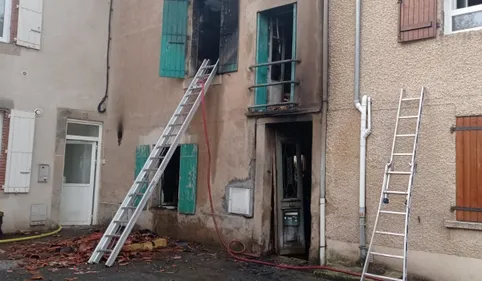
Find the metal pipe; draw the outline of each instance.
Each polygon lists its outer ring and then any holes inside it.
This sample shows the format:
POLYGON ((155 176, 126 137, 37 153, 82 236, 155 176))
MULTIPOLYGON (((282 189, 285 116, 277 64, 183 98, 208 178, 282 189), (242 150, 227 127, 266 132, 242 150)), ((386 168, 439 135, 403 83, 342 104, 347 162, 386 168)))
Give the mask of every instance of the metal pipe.
POLYGON ((279 85, 290 84, 294 84, 298 85, 301 83, 298 81, 277 81, 279 82, 275 82, 263 84, 254 85, 250 87, 249 86, 249 90, 253 89, 254 88, 258 88, 274 86, 279 85))
POLYGON ((360 101, 360 44, 361 22, 361 0, 356 0, 356 16, 355 39, 355 57, 354 90, 354 102, 357 109, 361 112, 360 101))
POLYGON ((286 102, 284 103, 279 103, 267 104, 263 104, 259 105, 249 106, 248 109, 255 108, 271 106, 294 106, 298 105, 298 103, 290 102, 286 102))
POLYGON ((293 59, 289 59, 287 60, 283 60, 271 62, 264 63, 253 65, 248 67, 249 70, 253 70, 251 69, 265 66, 269 66, 274 65, 286 63, 291 63, 295 62, 296 63, 301 63, 301 60, 293 59))
POLYGON ((320 246, 319 257, 321 266, 326 264, 326 188, 326 142, 327 130, 328 96, 328 88, 329 47, 328 41, 329 37, 328 27, 329 25, 329 0, 323 0, 322 11, 323 16, 322 31, 322 47, 323 45, 322 64, 323 67, 322 72, 322 106, 321 129, 321 158, 320 189, 320 232, 319 230, 320 238, 320 246))

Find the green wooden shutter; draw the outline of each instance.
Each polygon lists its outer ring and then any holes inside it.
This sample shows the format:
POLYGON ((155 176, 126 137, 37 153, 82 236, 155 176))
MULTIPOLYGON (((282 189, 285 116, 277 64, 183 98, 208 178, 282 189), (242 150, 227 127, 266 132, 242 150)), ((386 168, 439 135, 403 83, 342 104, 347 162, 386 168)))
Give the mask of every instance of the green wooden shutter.
POLYGON ((180 167, 179 191, 178 212, 182 214, 195 214, 196 206, 197 173, 198 161, 198 144, 181 144, 180 167))
MULTIPOLYGON (((256 64, 267 63, 269 58, 269 29, 268 18, 264 15, 258 12, 257 29, 257 43, 256 64)), ((256 68, 256 85, 268 83, 268 66, 256 68)), ((261 87, 255 89, 255 104, 258 105, 267 104, 267 87, 261 87)), ((265 108, 256 108, 259 110, 265 110, 265 108)))
MULTIPOLYGON (((148 159, 150 154, 150 146, 148 145, 138 145, 136 149, 136 158, 135 175, 135 179, 141 171, 145 163, 148 159)), ((148 185, 147 183, 143 183, 141 188, 141 192, 144 193, 147 189, 148 185)), ((140 202, 141 198, 140 196, 137 196, 134 205, 137 207, 140 202)))
POLYGON ((239 0, 222 0, 221 13, 220 40, 220 52, 219 73, 223 73, 234 72, 238 70, 238 60, 239 38, 239 0))
POLYGON ((185 74, 185 62, 186 54, 187 32, 188 4, 188 0, 164 0, 163 12, 162 31, 160 62, 160 77, 184 78, 185 74))

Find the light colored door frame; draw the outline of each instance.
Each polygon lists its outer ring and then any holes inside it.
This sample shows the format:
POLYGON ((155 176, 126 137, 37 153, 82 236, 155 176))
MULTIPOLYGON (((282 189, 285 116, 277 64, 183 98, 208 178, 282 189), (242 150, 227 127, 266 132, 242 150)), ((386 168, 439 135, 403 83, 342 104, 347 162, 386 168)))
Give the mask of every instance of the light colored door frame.
MULTIPOLYGON (((101 152, 102 142, 103 128, 103 124, 99 122, 80 120, 72 119, 67 120, 66 133, 69 124, 79 124, 99 126, 99 133, 98 137, 93 137, 73 135, 66 135, 66 143, 70 140, 75 140, 96 142, 96 158, 94 162, 95 167, 94 174, 94 183, 93 202, 92 215, 91 225, 98 225, 99 202, 100 196, 100 182, 101 152)), ((62 171, 62 177, 63 175, 63 169, 62 171)))

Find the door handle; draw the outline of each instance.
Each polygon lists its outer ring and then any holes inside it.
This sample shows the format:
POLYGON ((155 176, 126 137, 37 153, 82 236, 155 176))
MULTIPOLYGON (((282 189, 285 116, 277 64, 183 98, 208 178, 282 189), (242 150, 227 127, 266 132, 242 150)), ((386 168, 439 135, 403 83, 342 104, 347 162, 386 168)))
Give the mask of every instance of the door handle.
POLYGON ((30 174, 30 171, 21 171, 20 174, 30 174))

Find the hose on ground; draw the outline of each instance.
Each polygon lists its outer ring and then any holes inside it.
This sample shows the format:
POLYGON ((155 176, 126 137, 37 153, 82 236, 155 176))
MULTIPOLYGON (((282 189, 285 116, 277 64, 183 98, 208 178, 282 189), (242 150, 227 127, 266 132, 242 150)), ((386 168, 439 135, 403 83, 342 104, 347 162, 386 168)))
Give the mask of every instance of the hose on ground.
POLYGON ((14 238, 8 239, 0 240, 0 244, 7 243, 17 242, 29 240, 42 238, 54 235, 58 233, 62 230, 62 226, 59 225, 58 229, 57 229, 54 231, 47 233, 36 235, 31 236, 14 238))

